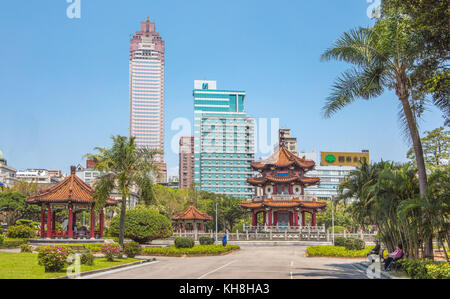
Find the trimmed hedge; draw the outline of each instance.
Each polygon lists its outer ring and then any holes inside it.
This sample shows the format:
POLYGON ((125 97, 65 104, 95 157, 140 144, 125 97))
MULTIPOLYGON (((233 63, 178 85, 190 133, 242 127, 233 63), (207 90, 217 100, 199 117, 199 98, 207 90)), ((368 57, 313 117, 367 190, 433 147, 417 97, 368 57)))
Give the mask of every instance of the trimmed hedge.
POLYGON ((90 266, 94 264, 94 257, 92 253, 90 252, 86 252, 88 253, 82 253, 80 259, 80 263, 83 264, 90 265, 90 266))
POLYGON ((199 243, 202 245, 213 245, 215 243, 215 239, 210 237, 209 237, 204 236, 199 238, 199 243))
POLYGON ((365 247, 365 243, 363 240, 359 239, 351 238, 347 238, 345 241, 344 246, 349 250, 363 250, 365 247))
POLYGON ((3 241, 2 245, 0 247, 10 248, 14 248, 19 247, 23 244, 27 244, 28 242, 28 238, 5 238, 3 241))
POLYGON ((9 238, 32 238, 36 236, 36 230, 32 227, 25 225, 21 225, 10 226, 7 231, 6 236, 9 238))
POLYGON ((364 241, 360 239, 352 238, 336 237, 335 239, 334 246, 341 247, 345 247, 349 250, 363 250, 365 247, 365 243, 364 241))
MULTIPOLYGON (((124 236, 139 243, 143 243, 157 239, 160 239, 170 237, 173 233, 172 225, 169 219, 157 211, 142 207, 138 207, 127 211, 126 210, 125 221, 124 236)), ((112 236, 117 237, 119 236, 120 220, 120 215, 116 215, 112 220, 109 229, 112 236)))
POLYGON ((307 254, 312 257, 316 256, 331 257, 367 257, 367 255, 375 246, 368 246, 361 250, 350 250, 343 246, 311 246, 306 249, 307 254))
POLYGON ((0 236, 0 245, 1 247, 3 243, 5 238, 4 237, 1 233, 0 236))
POLYGON ((190 248, 194 247, 195 243, 196 242, 192 239, 190 238, 176 237, 174 241, 174 246, 177 248, 190 248))
POLYGON ((234 250, 240 249, 240 247, 236 245, 228 245, 225 247, 221 245, 196 245, 191 248, 176 248, 175 246, 165 247, 144 247, 142 251, 142 255, 155 255, 170 256, 193 255, 216 255, 228 252, 234 250))
POLYGON ((401 265, 403 270, 413 279, 450 279, 450 264, 447 262, 439 262, 428 260, 421 260, 403 259, 399 261, 401 265))

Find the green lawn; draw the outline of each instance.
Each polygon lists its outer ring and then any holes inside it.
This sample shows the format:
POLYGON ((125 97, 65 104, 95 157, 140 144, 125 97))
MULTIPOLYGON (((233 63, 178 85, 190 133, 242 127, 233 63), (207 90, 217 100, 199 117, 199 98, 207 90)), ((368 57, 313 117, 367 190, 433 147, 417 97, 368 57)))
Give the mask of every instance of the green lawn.
MULTIPOLYGON (((0 279, 43 279, 59 277, 67 275, 65 269, 60 272, 50 273, 46 273, 43 266, 38 265, 37 253, 12 253, 0 252, 0 279)), ((138 261, 138 259, 125 258, 121 260, 117 259, 113 262, 109 262, 104 258, 95 258, 94 265, 90 266, 85 265, 81 265, 81 272, 83 272, 115 266, 138 261)))

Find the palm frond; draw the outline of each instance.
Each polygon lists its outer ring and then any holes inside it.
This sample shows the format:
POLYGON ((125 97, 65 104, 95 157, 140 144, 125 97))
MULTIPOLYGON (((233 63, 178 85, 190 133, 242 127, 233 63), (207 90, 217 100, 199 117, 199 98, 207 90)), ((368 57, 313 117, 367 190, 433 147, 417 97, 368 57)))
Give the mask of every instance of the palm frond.
POLYGON ((383 92, 384 78, 384 74, 385 70, 383 66, 375 64, 364 68, 361 70, 353 69, 345 72, 339 76, 333 86, 330 96, 326 97, 326 102, 323 108, 324 117, 328 118, 346 106, 350 104, 359 98, 368 99, 379 96, 383 92))
POLYGON ((106 203, 106 201, 115 187, 115 176, 111 172, 100 177, 95 181, 94 186, 95 190, 94 193, 94 197, 96 200, 96 204, 95 208, 98 209, 104 207, 106 203))

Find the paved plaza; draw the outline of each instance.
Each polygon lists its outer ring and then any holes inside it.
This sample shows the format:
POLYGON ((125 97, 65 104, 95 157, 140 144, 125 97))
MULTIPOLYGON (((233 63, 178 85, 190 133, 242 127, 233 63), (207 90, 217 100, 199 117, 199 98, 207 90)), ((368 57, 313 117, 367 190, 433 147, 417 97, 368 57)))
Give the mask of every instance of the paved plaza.
POLYGON ((85 278, 112 279, 320 279, 324 278, 331 279, 366 279, 366 273, 356 268, 353 264, 364 259, 323 258, 305 257, 306 246, 269 246, 271 247, 243 246, 239 251, 223 256, 189 257, 157 257, 156 262, 131 269, 110 273, 99 274, 85 278))

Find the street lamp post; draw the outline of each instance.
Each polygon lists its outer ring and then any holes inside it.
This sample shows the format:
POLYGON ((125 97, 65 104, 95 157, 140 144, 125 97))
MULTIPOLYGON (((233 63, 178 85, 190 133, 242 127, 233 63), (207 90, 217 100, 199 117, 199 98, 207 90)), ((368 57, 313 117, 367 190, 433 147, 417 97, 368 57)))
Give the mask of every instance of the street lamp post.
POLYGON ((215 231, 216 246, 218 243, 218 209, 217 198, 215 199, 216 203, 216 218, 215 216, 216 220, 215 218, 216 222, 215 220, 216 230, 215 228, 216 232, 215 231))
POLYGON ((331 198, 332 214, 332 243, 334 247, 335 244, 335 239, 334 222, 334 208, 333 203, 334 195, 332 195, 331 198))

